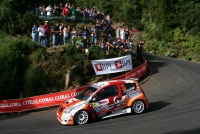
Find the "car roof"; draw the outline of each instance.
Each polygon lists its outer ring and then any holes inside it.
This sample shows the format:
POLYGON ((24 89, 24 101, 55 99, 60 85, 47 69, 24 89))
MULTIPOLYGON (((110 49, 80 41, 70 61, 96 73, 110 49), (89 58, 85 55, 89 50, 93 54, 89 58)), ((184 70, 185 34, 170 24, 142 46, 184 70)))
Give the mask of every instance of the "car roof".
POLYGON ((135 83, 135 81, 131 80, 108 80, 104 81, 98 82, 92 84, 91 86, 94 87, 98 88, 98 89, 106 86, 120 83, 135 83))

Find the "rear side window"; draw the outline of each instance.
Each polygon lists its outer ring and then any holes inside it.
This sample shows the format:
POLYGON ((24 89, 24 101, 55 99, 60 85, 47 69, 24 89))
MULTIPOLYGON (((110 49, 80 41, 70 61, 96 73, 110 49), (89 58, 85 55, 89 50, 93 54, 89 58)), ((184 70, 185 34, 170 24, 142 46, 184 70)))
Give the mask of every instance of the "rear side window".
POLYGON ((122 83, 124 84, 120 84, 120 87, 122 91, 122 95, 124 95, 128 94, 133 91, 136 90, 136 84, 134 83, 122 83))

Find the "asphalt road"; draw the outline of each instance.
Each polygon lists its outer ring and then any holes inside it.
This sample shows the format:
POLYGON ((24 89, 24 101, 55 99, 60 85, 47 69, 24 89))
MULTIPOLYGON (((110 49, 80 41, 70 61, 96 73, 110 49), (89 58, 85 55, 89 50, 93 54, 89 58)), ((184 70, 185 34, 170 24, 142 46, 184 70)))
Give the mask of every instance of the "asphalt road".
POLYGON ((174 59, 165 57, 161 57, 149 55, 145 55, 152 72, 150 79, 141 85, 146 94, 146 95, 149 100, 150 107, 149 111, 143 114, 139 115, 126 115, 118 117, 111 118, 88 124, 84 125, 70 126, 64 126, 58 123, 56 119, 56 113, 55 109, 47 111, 36 113, 23 114, 20 116, 10 118, 0 119, 0 134, 24 134, 28 133, 33 134, 69 134, 78 134, 76 133, 85 134, 132 134, 134 133, 143 134, 199 134, 200 132, 200 87, 200 64, 191 62, 174 59))

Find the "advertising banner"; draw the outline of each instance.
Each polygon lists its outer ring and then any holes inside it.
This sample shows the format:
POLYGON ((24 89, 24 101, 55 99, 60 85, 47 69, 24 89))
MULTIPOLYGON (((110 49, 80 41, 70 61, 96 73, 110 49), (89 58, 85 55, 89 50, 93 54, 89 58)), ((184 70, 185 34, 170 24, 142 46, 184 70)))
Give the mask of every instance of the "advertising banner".
POLYGON ((132 70, 132 62, 131 55, 127 55, 127 56, 120 57, 108 59, 98 60, 93 60, 91 61, 96 74, 97 75, 105 74, 114 73, 121 72, 125 71, 132 70))
POLYGON ((65 91, 54 93, 37 96, 29 97, 20 99, 4 100, 0 100, 0 113, 11 112, 20 112, 35 109, 47 107, 52 106, 59 105, 65 101, 66 100, 74 97, 78 94, 83 90, 87 88, 89 86, 85 86, 77 89, 65 91))

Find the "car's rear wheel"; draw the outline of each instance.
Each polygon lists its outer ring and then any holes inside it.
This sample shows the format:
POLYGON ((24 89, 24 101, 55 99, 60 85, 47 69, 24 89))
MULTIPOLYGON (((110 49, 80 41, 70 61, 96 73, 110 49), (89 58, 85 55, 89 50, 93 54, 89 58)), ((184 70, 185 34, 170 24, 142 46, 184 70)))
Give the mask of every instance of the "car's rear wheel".
POLYGON ((88 123, 90 119, 90 115, 87 111, 83 110, 78 111, 75 115, 75 122, 80 125, 88 123))
POLYGON ((139 100, 138 100, 136 101, 132 104, 132 105, 131 109, 133 114, 140 114, 144 112, 145 110, 145 103, 143 101, 139 100))

